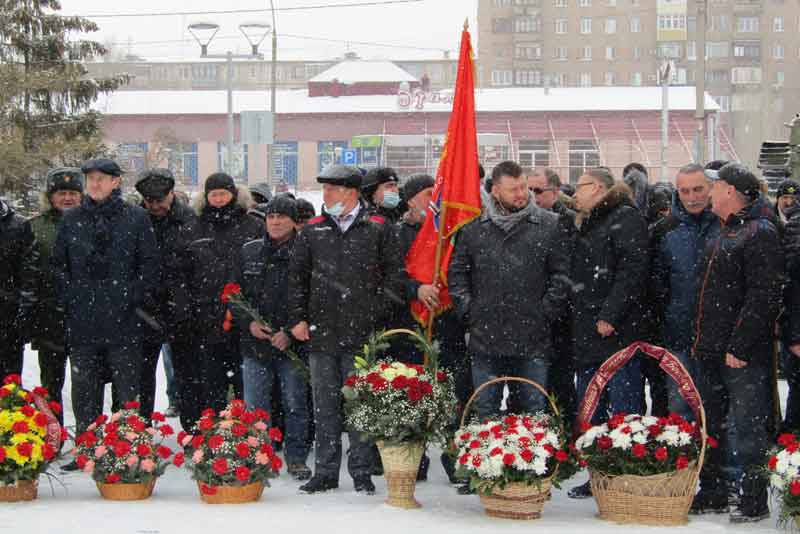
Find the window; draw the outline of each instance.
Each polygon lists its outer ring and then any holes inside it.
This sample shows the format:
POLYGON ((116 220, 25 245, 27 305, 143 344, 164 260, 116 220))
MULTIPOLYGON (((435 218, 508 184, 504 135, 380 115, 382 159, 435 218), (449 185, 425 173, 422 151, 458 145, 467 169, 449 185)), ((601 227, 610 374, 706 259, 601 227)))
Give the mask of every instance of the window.
POLYGON ((782 43, 776 42, 773 46, 773 58, 779 60, 783 60, 785 56, 785 51, 784 47, 782 43))
POLYGON ((631 85, 634 86, 641 86, 642 84, 642 73, 640 72, 633 72, 631 75, 631 85))
POLYGON ((725 58, 729 57, 730 53, 730 43, 727 41, 721 41, 717 42, 711 41, 706 43, 706 58, 711 59, 721 58, 725 58))
POLYGON ((507 50, 506 48, 502 46, 498 46, 495 50, 495 54, 496 58, 503 58, 507 56, 507 50))
POLYGON ((591 87, 592 83, 591 77, 591 73, 580 73, 579 78, 579 86, 582 87, 591 87))
POLYGON ((733 53, 734 57, 757 59, 761 57, 760 42, 756 41, 751 42, 749 41, 743 41, 741 42, 735 42, 733 46, 733 53))
POLYGON ((667 14, 658 16, 658 30, 686 30, 686 16, 681 14, 667 14))
POLYGON ((784 71, 776 71, 776 85, 780 87, 784 86, 785 80, 785 75, 784 71))
POLYGON ((515 75, 516 77, 516 85, 521 86, 537 86, 541 85, 541 71, 535 70, 524 70, 520 71, 516 71, 515 75))
POLYGON ((512 76, 512 71, 508 70, 493 70, 492 73, 492 86, 508 86, 512 85, 513 81, 512 76))
POLYGON ((777 16, 773 18, 773 31, 776 32, 783 32, 784 30, 784 20, 782 16, 777 16))
POLYGON ((708 30, 711 31, 722 32, 726 32, 730 31, 730 20, 728 15, 724 14, 720 15, 713 15, 708 18, 708 30))
POLYGON ((580 18, 580 34, 590 34, 592 31, 592 19, 587 17, 580 18))
POLYGON ((667 58, 676 59, 681 57, 681 43, 659 43, 658 48, 658 56, 661 58, 667 58))
POLYGON ((719 106, 722 112, 730 112, 730 96, 726 95, 714 96, 712 96, 719 106))
POLYGON ((569 179, 571 184, 575 184, 586 169, 596 167, 600 165, 599 151, 593 139, 577 139, 569 141, 569 179))
POLYGON ((512 0, 493 0, 493 3, 494 7, 498 8, 503 7, 507 7, 511 6, 512 2, 512 0))
POLYGON ((559 8, 566 8, 567 6, 567 0, 554 0, 554 7, 559 8))
POLYGON ((579 7, 586 8, 591 7, 592 5, 592 1, 590 0, 578 0, 578 3, 579 7))
POLYGON ((327 166, 333 164, 341 164, 342 152, 348 145, 348 141, 318 141, 318 170, 321 171, 327 166))
POLYGON ((514 20, 514 29, 515 33, 537 33, 541 31, 541 20, 537 17, 519 17, 514 20))
POLYGON ((511 18, 494 18, 493 21, 493 33, 511 33, 513 28, 513 23, 511 18))
POLYGON ((757 84, 761 83, 761 67, 735 67, 731 69, 731 83, 736 84, 757 84))
POLYGON ((759 33, 759 17, 737 17, 737 32, 744 33, 759 33))
POLYGON ((185 143, 187 144, 178 145, 180 149, 180 160, 182 167, 179 172, 175 172, 179 169, 171 169, 175 174, 183 176, 183 182, 189 185, 197 185, 199 176, 198 169, 198 143, 185 143))
POLYGON ((518 154, 519 164, 524 168, 547 167, 550 165, 550 140, 532 140, 524 139, 519 141, 518 148, 518 154))
POLYGON ((605 56, 606 60, 611 61, 615 59, 615 48, 613 47, 608 46, 607 48, 606 46, 605 56))
POLYGON ((567 19, 556 19, 555 22, 555 33, 558 34, 566 34, 567 32, 567 19))
POLYGON ((691 61, 695 61, 697 59, 696 50, 696 41, 688 41, 686 50, 687 60, 691 61))
POLYGON ((707 83, 727 83, 729 79, 729 70, 717 69, 716 70, 706 71, 706 79, 707 83))
POLYGON ((581 59, 585 61, 591 61, 592 59, 592 47, 590 46, 584 46, 582 49, 582 54, 581 59))
POLYGON ((228 151, 225 142, 218 142, 218 170, 221 172, 226 172, 235 178, 235 180, 247 182, 249 158, 248 157, 248 144, 243 145, 235 143, 232 150, 232 157, 229 167, 228 162, 228 151))
POLYGON ((614 72, 606 72, 605 75, 604 79, 606 87, 607 86, 611 86, 615 85, 616 77, 614 72))
POLYGON ((559 87, 564 87, 568 85, 568 77, 566 73, 558 73, 551 76, 551 81, 554 86, 559 87))
POLYGON ((688 16, 687 19, 687 31, 690 33, 695 33, 697 30, 697 21, 696 17, 692 16, 688 16))
POLYGON ((541 45, 537 44, 533 45, 527 44, 518 44, 515 48, 515 57, 519 59, 540 59, 542 54, 542 49, 541 45))
POLYGON ((633 48, 633 59, 636 60, 640 60, 641 58, 641 47, 637 47, 639 46, 633 48))
POLYGON ((607 18, 605 21, 605 33, 608 34, 615 34, 617 30, 617 23, 616 18, 607 18))
POLYGON ((557 60, 564 61, 568 59, 568 51, 567 47, 556 47, 554 50, 554 59, 557 60))
POLYGON ((617 0, 606 0, 606 5, 609 7, 616 7, 617 5, 617 0))
POLYGON ((630 17, 630 32, 633 33, 637 33, 641 32, 641 20, 639 16, 634 16, 630 17))

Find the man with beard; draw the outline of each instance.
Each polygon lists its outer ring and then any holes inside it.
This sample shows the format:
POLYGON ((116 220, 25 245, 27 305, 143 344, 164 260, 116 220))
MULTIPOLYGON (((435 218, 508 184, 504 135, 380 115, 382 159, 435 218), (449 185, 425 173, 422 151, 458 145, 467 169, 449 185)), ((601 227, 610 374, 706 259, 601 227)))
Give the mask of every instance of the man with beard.
MULTIPOLYGON (((517 162, 504 161, 492 170, 491 196, 481 217, 471 222, 460 231, 448 273, 449 289, 459 316, 466 325, 470 334, 468 350, 471 357, 473 387, 500 376, 518 376, 536 381, 547 389, 548 366, 553 359, 552 326, 561 316, 568 299, 569 262, 566 233, 557 216, 536 206, 529 191, 526 178, 517 162)), ((482 394, 477 401, 478 415, 483 419, 499 413, 502 388, 494 387, 482 394)), ((547 400, 530 388, 519 394, 518 404, 525 413, 533 413, 545 407, 547 400)))

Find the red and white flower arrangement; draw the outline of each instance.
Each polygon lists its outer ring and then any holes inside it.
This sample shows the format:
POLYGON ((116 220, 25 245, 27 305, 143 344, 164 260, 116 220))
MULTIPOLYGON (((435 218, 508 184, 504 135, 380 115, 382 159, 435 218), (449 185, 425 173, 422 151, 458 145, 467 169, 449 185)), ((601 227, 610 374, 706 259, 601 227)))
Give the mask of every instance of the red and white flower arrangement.
POLYGON ((783 522, 791 518, 800 517, 800 443, 795 435, 791 433, 784 433, 779 436, 776 447, 771 450, 768 457, 767 468, 772 489, 778 496, 781 507, 780 517, 783 522))
POLYGON ((566 479, 575 472, 575 460, 569 449, 564 431, 556 418, 544 413, 532 415, 508 415, 501 419, 470 424, 458 430, 454 438, 457 460, 457 474, 470 478, 470 487, 488 496, 497 487, 504 488, 508 483, 519 482, 536 485, 545 479, 552 478, 554 483, 566 479))
POLYGON ((147 484, 162 475, 170 463, 180 467, 184 460, 184 453, 178 453, 173 456, 172 449, 164 445, 163 441, 174 433, 173 427, 165 423, 165 415, 154 411, 150 422, 139 416, 140 405, 136 400, 124 403, 123 409, 108 416, 104 414, 99 416, 86 430, 75 438, 76 447, 72 451, 78 467, 91 475, 95 481, 104 484, 147 484))
MULTIPOLYGON (((678 471, 689 468, 698 459, 702 443, 699 425, 687 421, 675 412, 668 417, 659 417, 620 413, 612 416, 607 423, 595 426, 584 424, 581 436, 576 440, 575 445, 582 466, 588 466, 591 470, 610 476, 628 475, 649 476, 678 471)), ((707 440, 708 446, 715 447, 717 442, 709 436, 707 440)))
POLYGON ((282 441, 282 435, 280 429, 268 427, 269 414, 261 409, 248 411, 243 400, 233 400, 226 409, 218 414, 210 408, 203 411, 196 427, 194 435, 181 433, 178 440, 180 445, 186 447, 188 458, 187 466, 200 485, 200 490, 206 495, 215 495, 219 486, 243 486, 259 482, 269 487, 268 479, 277 476, 282 466, 282 461, 276 454, 271 443, 282 441))

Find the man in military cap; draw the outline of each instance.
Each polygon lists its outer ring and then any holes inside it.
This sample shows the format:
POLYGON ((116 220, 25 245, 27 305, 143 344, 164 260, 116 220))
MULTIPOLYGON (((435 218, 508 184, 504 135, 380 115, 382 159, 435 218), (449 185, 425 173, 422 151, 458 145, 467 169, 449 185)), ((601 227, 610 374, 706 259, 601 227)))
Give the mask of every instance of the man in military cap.
MULTIPOLYGON (((41 213, 29 220, 36 240, 37 259, 36 280, 36 302, 32 330, 32 348, 38 351, 41 385, 48 389, 51 398, 62 404, 62 391, 65 381, 67 355, 64 328, 64 310, 57 303, 55 288, 55 278, 51 264, 51 260, 58 227, 66 211, 79 205, 82 199, 84 184, 84 176, 79 168, 62 167, 53 169, 47 174, 46 189, 40 196, 41 213)), ((63 423, 63 414, 57 413, 58 420, 63 423)))
POLYGON ((361 195, 369 211, 388 219, 391 224, 397 223, 402 215, 399 187, 399 179, 395 170, 390 167, 375 167, 366 172, 361 185, 361 195))
MULTIPOLYGON (((310 220, 296 240, 289 268, 289 323, 294 339, 305 341, 310 365, 316 435, 314 476, 300 491, 313 493, 337 488, 342 451, 341 434, 343 427, 341 385, 353 368, 353 358, 370 334, 385 327, 391 299, 401 295, 405 278, 402 260, 394 233, 383 217, 370 214, 358 197, 362 179, 358 168, 334 164, 324 169, 316 180, 323 185, 324 214, 310 220)), ((372 468, 372 444, 362 441, 357 432, 350 432, 350 447, 348 470, 353 479, 356 491, 371 494, 375 491, 370 475, 372 468)))
POLYGON ((86 177, 86 196, 78 206, 66 212, 58 229, 53 259, 59 305, 65 308, 66 339, 71 363, 72 399, 78 433, 83 432, 103 409, 104 382, 101 371, 108 368, 119 403, 136 400, 139 393, 142 333, 142 320, 139 313, 160 279, 158 252, 155 236, 147 213, 141 207, 128 205, 122 199, 120 166, 112 160, 103 158, 87 161, 81 168, 86 177))
POLYGON ((143 171, 134 187, 143 198, 143 206, 148 212, 155 234, 161 258, 161 280, 143 317, 146 326, 145 330, 140 388, 141 414, 148 417, 154 409, 157 363, 162 347, 165 353, 170 353, 174 371, 172 384, 168 384, 168 395, 172 411, 178 411, 181 379, 185 374, 185 366, 191 363, 191 354, 187 289, 176 269, 179 262, 179 243, 182 232, 187 232, 196 221, 196 214, 173 194, 175 181, 171 170, 160 168, 143 171))

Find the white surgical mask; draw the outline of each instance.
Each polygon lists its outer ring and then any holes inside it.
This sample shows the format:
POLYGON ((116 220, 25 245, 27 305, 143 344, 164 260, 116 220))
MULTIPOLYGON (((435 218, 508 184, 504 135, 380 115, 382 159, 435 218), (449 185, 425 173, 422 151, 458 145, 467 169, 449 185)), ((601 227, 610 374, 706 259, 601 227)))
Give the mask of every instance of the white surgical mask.
POLYGON ((389 209, 392 209, 398 206, 400 202, 400 198, 399 193, 392 191, 385 191, 383 194, 383 199, 381 203, 382 207, 389 209))
POLYGON ((336 202, 333 206, 329 206, 325 205, 325 212, 334 217, 340 216, 344 210, 345 205, 341 202, 336 202))

